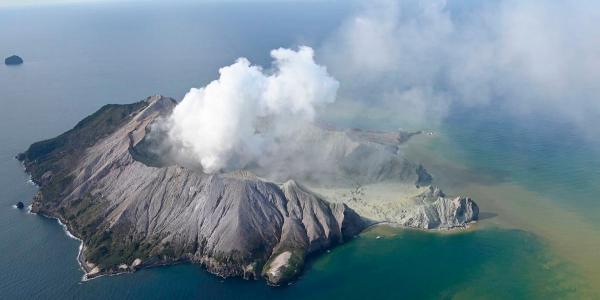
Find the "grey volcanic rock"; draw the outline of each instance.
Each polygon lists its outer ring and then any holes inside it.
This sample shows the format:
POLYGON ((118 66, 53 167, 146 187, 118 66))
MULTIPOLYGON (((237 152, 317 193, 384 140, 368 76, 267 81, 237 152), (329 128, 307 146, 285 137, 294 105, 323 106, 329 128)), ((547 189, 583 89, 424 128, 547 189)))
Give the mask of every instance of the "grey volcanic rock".
MULTIPOLYGON (((399 148, 412 134, 400 132, 391 133, 355 130, 337 131, 310 125, 294 139, 298 142, 311 144, 310 149, 294 147, 280 149, 283 156, 260 168, 209 175, 195 168, 169 159, 154 150, 162 146, 152 136, 154 122, 169 115, 177 103, 174 99, 155 95, 143 101, 127 105, 107 105, 81 121, 72 129, 55 138, 32 144, 27 151, 17 156, 40 189, 33 199, 32 212, 60 219, 74 235, 82 239, 83 247, 78 258, 88 278, 105 274, 134 271, 142 267, 187 261, 204 265, 208 271, 223 277, 237 276, 249 279, 263 277, 271 284, 278 285, 291 280, 301 272, 306 257, 347 241, 373 222, 365 220, 345 204, 329 202, 289 177, 302 168, 280 162, 293 161, 300 164, 304 161, 323 159, 322 169, 298 173, 301 179, 322 179, 331 176, 343 182, 368 183, 390 178, 415 185, 430 185, 431 177, 422 166, 414 164, 403 157, 399 148), (281 184, 268 181, 254 174, 268 176, 281 184), (302 154, 293 149, 304 149, 302 154)), ((476 204, 468 198, 447 199, 440 190, 433 187, 415 198, 416 205, 402 208, 390 220, 401 225, 423 229, 461 227, 477 219, 478 209, 476 204)))
POLYGON ((405 227, 432 230, 460 228, 468 227, 470 223, 474 222, 478 219, 479 209, 476 203, 468 197, 447 197, 439 188, 432 186, 428 186, 421 189, 425 191, 415 196, 411 197, 407 203, 397 202, 386 202, 378 203, 377 201, 369 202, 359 198, 347 202, 350 207, 354 208, 365 216, 377 221, 395 224, 405 227))
POLYGON ((478 219, 479 209, 476 203, 469 198, 463 197, 447 198, 439 189, 430 186, 429 190, 421 195, 415 200, 420 200, 420 204, 405 210, 397 222, 403 226, 424 229, 448 229, 458 227, 463 227, 478 219))
POLYGON ((83 240, 83 250, 79 259, 89 278, 103 274, 135 270, 139 267, 183 261, 189 261, 202 264, 211 272, 226 277, 257 278, 262 275, 273 285, 289 281, 301 271, 305 256, 341 243, 360 232, 367 225, 364 220, 344 204, 326 202, 294 181, 288 181, 281 185, 261 180, 247 172, 211 175, 177 165, 152 166, 136 159, 133 154, 137 145, 144 139, 149 125, 158 118, 167 115, 177 103, 172 99, 155 95, 144 101, 128 105, 109 105, 77 124, 75 128, 54 139, 35 143, 24 153, 18 156, 40 189, 33 202, 31 211, 58 218, 67 225, 70 231, 83 240))
POLYGON ((23 63, 23 59, 21 57, 14 55, 11 56, 6 58, 5 59, 5 64, 8 65, 19 65, 23 63))
POLYGON ((402 145, 412 136, 420 132, 410 133, 400 131, 386 132, 355 129, 338 130, 312 124, 303 124, 302 129, 294 132, 283 138, 284 142, 279 144, 274 153, 269 153, 264 161, 260 161, 256 167, 248 168, 261 176, 278 181, 284 181, 291 178, 297 179, 310 184, 325 185, 350 185, 359 184, 363 185, 388 180, 411 183, 417 185, 429 185, 431 178, 424 168, 408 160, 400 149, 402 145))
POLYGON ((16 207, 19 209, 23 209, 24 207, 24 203, 20 201, 16 204, 16 207))

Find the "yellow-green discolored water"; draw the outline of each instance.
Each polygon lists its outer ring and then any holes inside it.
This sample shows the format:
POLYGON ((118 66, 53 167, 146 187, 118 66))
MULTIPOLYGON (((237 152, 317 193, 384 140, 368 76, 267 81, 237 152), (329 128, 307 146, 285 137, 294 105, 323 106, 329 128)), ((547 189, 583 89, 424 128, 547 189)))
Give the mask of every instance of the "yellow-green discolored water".
MULTIPOLYGON (((496 175, 481 169, 473 169, 465 159, 469 154, 459 153, 462 149, 451 149, 450 136, 441 133, 435 136, 423 136, 415 139, 407 148, 407 152, 411 158, 424 164, 436 179, 436 184, 442 185, 447 193, 455 195, 466 195, 471 197, 479 204, 481 212, 481 220, 472 230, 486 231, 490 228, 522 230, 535 236, 543 244, 542 251, 547 253, 549 259, 545 262, 539 262, 543 267, 556 272, 562 280, 558 286, 563 286, 567 289, 572 289, 571 297, 595 298, 600 297, 600 288, 597 284, 600 280, 600 228, 594 219, 586 216, 585 198, 588 194, 573 187, 571 197, 565 197, 568 193, 558 193, 554 194, 538 190, 539 186, 530 187, 527 181, 520 181, 515 175, 500 179, 496 175)), ((586 208, 597 212, 596 206, 586 208)), ((540 281, 539 286, 551 284, 540 281)))

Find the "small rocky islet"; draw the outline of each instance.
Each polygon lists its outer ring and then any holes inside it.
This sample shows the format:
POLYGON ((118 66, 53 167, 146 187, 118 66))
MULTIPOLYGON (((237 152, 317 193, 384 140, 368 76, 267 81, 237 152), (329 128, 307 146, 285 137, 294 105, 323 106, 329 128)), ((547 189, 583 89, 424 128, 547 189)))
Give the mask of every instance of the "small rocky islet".
MULTIPOLYGON (((246 170, 215 174, 208 174, 171 162, 161 162, 149 152, 147 135, 155 121, 170 114, 177 102, 170 97, 152 96, 142 101, 125 105, 107 105, 81 121, 72 129, 55 138, 35 143, 17 157, 39 187, 32 204, 32 212, 59 219, 73 235, 82 240, 82 247, 78 259, 88 278, 131 271, 150 266, 187 262, 202 264, 209 272, 223 277, 264 278, 270 285, 281 285, 294 279, 301 273, 306 257, 317 254, 349 240, 371 225, 383 221, 364 218, 344 202, 331 202, 294 179, 280 183, 268 181, 246 170)), ((399 225, 424 229, 462 228, 477 219, 479 210, 474 201, 463 197, 449 198, 433 187, 418 198, 420 204, 402 214, 399 225)), ((389 144, 404 142, 400 134, 354 131, 316 134, 322 140, 333 134, 332 140, 354 145, 339 160, 355 160, 358 156, 377 151, 397 150, 389 144)), ((421 186, 430 184, 431 178, 422 167, 390 154, 390 159, 369 166, 370 174, 366 180, 398 176, 421 186)))
POLYGON ((20 57, 16 55, 13 55, 6 58, 5 59, 5 65, 18 65, 23 64, 23 59, 20 57))

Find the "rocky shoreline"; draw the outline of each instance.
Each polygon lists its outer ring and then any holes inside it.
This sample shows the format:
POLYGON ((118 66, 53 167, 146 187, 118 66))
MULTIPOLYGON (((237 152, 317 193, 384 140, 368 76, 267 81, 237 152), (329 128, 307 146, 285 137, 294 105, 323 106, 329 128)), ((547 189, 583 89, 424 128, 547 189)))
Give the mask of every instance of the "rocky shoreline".
MULTIPOLYGON (((300 275, 306 257, 329 249, 352 238, 368 226, 380 220, 366 220, 343 202, 330 202, 294 180, 277 183, 266 181, 246 171, 223 174, 207 174, 172 163, 155 163, 156 159, 144 146, 150 125, 157 119, 170 113, 176 102, 168 97, 154 96, 143 101, 127 105, 108 105, 81 121, 71 130, 55 138, 33 144, 27 151, 16 156, 39 189, 33 200, 31 212, 58 219, 70 236, 81 241, 77 259, 85 274, 83 281, 102 276, 133 272, 141 268, 187 262, 203 265, 209 272, 221 277, 264 278, 271 286, 284 284, 300 275)), ((424 169, 396 155, 402 135, 373 132, 349 131, 344 132, 322 131, 315 127, 308 137, 317 136, 320 141, 343 141, 350 159, 354 160, 358 154, 377 159, 367 166, 369 173, 362 177, 367 181, 389 176, 421 185, 428 178, 424 169)), ((400 224, 423 229, 466 226, 477 218, 478 209, 475 203, 466 198, 448 199, 436 194, 436 205, 421 205, 400 224)))
MULTIPOLYGON (((114 270, 113 269, 107 270, 101 270, 95 265, 87 261, 84 256, 85 244, 83 240, 73 234, 70 230, 67 223, 59 217, 50 216, 39 212, 32 212, 32 205, 28 205, 27 213, 39 216, 44 218, 56 220, 58 224, 62 227, 66 235, 70 238, 79 241, 78 252, 76 259, 80 268, 84 274, 81 280, 85 282, 94 279, 105 276, 111 276, 132 273, 142 268, 146 268, 171 265, 178 263, 174 261, 170 262, 162 262, 151 264, 144 263, 141 259, 134 260, 131 266, 124 265, 120 265, 118 269, 114 270)), ((40 187, 31 179, 28 181, 35 186, 40 187)), ((183 263, 188 261, 179 261, 183 263)), ((226 278, 224 275, 220 277, 226 278)), ((218 276, 220 274, 214 274, 218 276)))

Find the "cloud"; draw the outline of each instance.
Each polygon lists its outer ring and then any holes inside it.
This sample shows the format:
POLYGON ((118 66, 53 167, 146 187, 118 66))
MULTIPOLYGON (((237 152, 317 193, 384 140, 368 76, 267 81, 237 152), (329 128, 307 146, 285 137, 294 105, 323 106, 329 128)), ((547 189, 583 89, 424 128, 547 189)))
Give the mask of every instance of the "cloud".
POLYGON ((190 90, 165 124, 177 155, 198 163, 206 173, 245 168, 266 170, 286 177, 321 169, 324 173, 335 168, 335 159, 328 160, 317 147, 324 149, 335 143, 320 137, 306 125, 320 118, 327 120, 344 119, 353 127, 408 127, 419 129, 438 126, 456 108, 491 106, 515 114, 533 115, 542 114, 585 128, 593 136, 600 136, 600 126, 594 125, 600 116, 600 25, 600 3, 589 1, 520 1, 508 0, 479 2, 457 1, 381 0, 367 2, 352 16, 320 47, 317 55, 320 65, 315 62, 312 48, 304 47, 294 50, 280 48, 272 51, 273 66, 266 70, 241 57, 232 65, 219 69, 220 77, 203 88, 190 90))
POLYGON ((600 115, 600 18, 600 3, 593 1, 488 1, 482 2, 460 1, 384 1, 366 1, 359 11, 347 20, 319 51, 321 60, 342 84, 339 94, 340 99, 329 111, 348 108, 345 116, 353 120, 366 117, 383 122, 394 122, 416 126, 436 126, 455 106, 464 107, 495 105, 516 114, 551 114, 577 125, 588 128, 600 115))
POLYGON ((192 88, 175 108, 165 125, 173 144, 177 145, 178 156, 199 161, 204 171, 209 173, 225 170, 239 169, 256 162, 279 142, 279 137, 288 136, 302 123, 313 121, 318 107, 335 101, 339 83, 328 74, 326 68, 314 63, 312 47, 301 47, 296 51, 282 48, 271 51, 273 62, 273 70, 263 70, 260 66, 252 65, 246 58, 240 58, 233 64, 219 70, 220 78, 199 89, 192 88))

